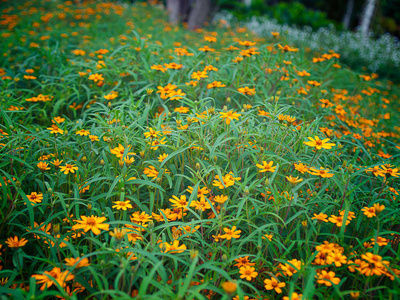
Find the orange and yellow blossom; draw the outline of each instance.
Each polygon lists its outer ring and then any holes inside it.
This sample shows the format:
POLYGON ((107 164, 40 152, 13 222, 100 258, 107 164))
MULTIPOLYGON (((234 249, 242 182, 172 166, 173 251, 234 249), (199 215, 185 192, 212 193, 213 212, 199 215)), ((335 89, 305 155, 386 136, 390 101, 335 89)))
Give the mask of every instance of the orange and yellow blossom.
POLYGON ((75 173, 75 170, 78 170, 78 167, 76 165, 72 164, 67 164, 64 166, 60 166, 60 171, 67 175, 67 174, 71 173, 75 173))
POLYGON ((316 135, 314 140, 312 137, 308 137, 309 141, 307 142, 302 142, 305 144, 311 147, 315 147, 317 150, 324 149, 330 149, 334 146, 336 146, 337 145, 333 143, 329 143, 327 142, 331 139, 327 138, 322 140, 317 136, 316 135))
POLYGON ((235 226, 233 226, 232 229, 228 228, 223 228, 225 234, 219 237, 224 239, 231 240, 233 238, 240 238, 240 236, 241 230, 235 230, 238 228, 235 226))
POLYGON ((179 242, 178 240, 174 240, 173 243, 170 244, 166 242, 164 243, 160 243, 159 246, 162 250, 163 253, 169 253, 167 252, 174 253, 181 253, 188 248, 183 244, 179 246, 179 242))
POLYGON ((241 267, 239 273, 241 274, 240 278, 245 279, 248 281, 250 281, 254 278, 257 277, 258 273, 259 272, 255 272, 255 268, 254 267, 246 266, 245 267, 241 267))
POLYGON ((87 258, 83 258, 79 257, 77 258, 65 258, 66 264, 68 266, 72 267, 79 268, 87 266, 89 266, 89 260, 87 258))
POLYGON ((266 290, 270 290, 274 289, 278 294, 282 293, 282 292, 281 288, 286 286, 286 283, 284 282, 278 282, 276 278, 272 277, 270 278, 272 279, 265 279, 264 282, 264 286, 266 290))
POLYGON ((99 235, 101 233, 100 229, 108 231, 109 229, 109 224, 103 224, 104 221, 106 221, 106 217, 99 217, 91 215, 90 217, 82 216, 81 217, 82 220, 73 220, 78 223, 80 223, 73 226, 72 225, 72 230, 84 229, 84 232, 88 232, 90 229, 95 235, 99 235))
POLYGON ((43 275, 37 274, 31 276, 37 280, 37 284, 43 284, 40 289, 42 291, 46 289, 46 288, 50 288, 53 284, 58 283, 63 289, 66 285, 66 281, 69 281, 74 279, 74 275, 70 273, 71 272, 67 270, 63 272, 62 273, 60 268, 55 267, 50 271, 45 271, 43 275))
POLYGON ((239 120, 239 116, 241 116, 241 114, 239 114, 231 110, 227 112, 220 112, 221 115, 220 118, 224 119, 227 125, 229 125, 230 124, 232 120, 239 120))
POLYGON ((260 169, 259 171, 260 173, 267 172, 275 172, 277 166, 271 166, 273 165, 273 161, 268 162, 264 161, 262 161, 262 165, 260 164, 256 164, 256 166, 260 169))
POLYGON ((219 188, 219 189, 223 189, 234 185, 235 181, 238 181, 242 179, 239 177, 233 177, 233 173, 231 172, 222 177, 222 181, 218 175, 215 176, 215 180, 213 182, 213 186, 215 186, 219 188))
POLYGON ((5 243, 9 245, 7 246, 10 248, 17 248, 25 246, 27 243, 29 241, 24 238, 19 239, 17 236, 14 236, 14 238, 11 237, 6 240, 5 243))
POLYGON ((332 286, 332 284, 337 285, 340 283, 340 278, 334 276, 336 275, 335 272, 331 271, 328 272, 324 270, 320 270, 322 271, 316 276, 318 284, 324 284, 327 286, 332 286))

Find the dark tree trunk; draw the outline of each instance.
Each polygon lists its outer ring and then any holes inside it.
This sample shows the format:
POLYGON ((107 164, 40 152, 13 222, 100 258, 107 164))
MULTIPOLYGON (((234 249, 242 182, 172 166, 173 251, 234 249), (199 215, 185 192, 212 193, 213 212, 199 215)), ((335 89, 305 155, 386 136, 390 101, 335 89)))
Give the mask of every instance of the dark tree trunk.
POLYGON ((189 30, 193 30, 198 28, 202 28, 210 13, 211 9, 211 0, 195 0, 190 12, 190 14, 188 20, 188 28, 189 30))
POLYGON ((180 17, 182 22, 187 22, 188 20, 189 15, 190 11, 191 3, 193 1, 189 0, 180 0, 180 17))
POLYGON ((348 0, 347 3, 346 12, 343 19, 343 28, 347 30, 349 29, 350 25, 351 18, 353 11, 354 4, 355 0, 348 0))
POLYGON ((180 9, 181 7, 180 2, 182 1, 178 0, 167 0, 167 9, 169 13, 169 19, 170 23, 175 24, 176 24, 179 22, 180 16, 180 9))

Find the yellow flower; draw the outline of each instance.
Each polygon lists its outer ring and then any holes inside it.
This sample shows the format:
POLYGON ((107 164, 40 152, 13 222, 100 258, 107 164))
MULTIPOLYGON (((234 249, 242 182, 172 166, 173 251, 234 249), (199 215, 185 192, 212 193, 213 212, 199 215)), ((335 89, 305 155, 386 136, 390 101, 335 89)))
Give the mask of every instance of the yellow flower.
POLYGON ((228 200, 228 196, 222 195, 218 195, 214 197, 213 200, 214 201, 217 203, 223 204, 224 203, 228 200))
POLYGON ((131 221, 134 222, 141 224, 139 223, 146 223, 150 221, 151 221, 152 217, 144 212, 144 211, 142 212, 134 212, 132 215, 131 221))
POLYGON ((215 186, 221 189, 223 189, 234 185, 236 179, 237 180, 241 180, 241 178, 239 177, 233 177, 233 173, 231 171, 230 173, 223 176, 222 181, 219 176, 220 175, 216 175, 215 178, 216 180, 213 181, 213 186, 215 186))
POLYGON ((50 163, 52 164, 57 168, 59 168, 62 162, 62 159, 61 161, 58 159, 57 159, 52 162, 50 163))
POLYGON ((245 267, 241 267, 239 273, 241 274, 240 278, 244 278, 249 281, 251 281, 253 278, 257 277, 258 273, 259 272, 255 272, 255 268, 253 267, 247 266, 245 267))
POLYGON ((163 253, 169 253, 167 252, 176 253, 181 253, 188 248, 183 244, 179 246, 179 242, 178 240, 174 240, 172 244, 166 243, 168 242, 162 243, 160 243, 159 246, 162 250, 164 247, 163 253))
POLYGON ((185 113, 189 112, 190 109, 187 107, 180 106, 180 107, 174 109, 175 112, 181 113, 185 113))
POLYGON ((328 172, 331 170, 320 167, 320 169, 312 168, 311 167, 308 171, 309 174, 314 175, 321 176, 319 177, 326 178, 330 178, 334 176, 334 174, 328 172))
POLYGON ((109 229, 109 224, 103 224, 104 221, 106 221, 106 217, 97 217, 92 215, 91 217, 81 216, 81 220, 73 220, 78 223, 80 223, 73 226, 72 225, 72 230, 84 229, 84 232, 88 232, 90 229, 95 235, 99 235, 101 233, 100 229, 108 231, 109 229))
POLYGON ((156 138, 161 135, 161 131, 157 131, 152 128, 149 128, 149 131, 144 133, 144 135, 146 138, 150 138, 151 139, 156 138))
POLYGON ((223 285, 221 285, 224 291, 228 294, 233 294, 237 289, 237 283, 232 281, 227 281, 223 283, 221 284, 223 285))
POLYGON ((240 236, 241 230, 235 230, 238 228, 235 226, 233 226, 232 229, 228 228, 223 228, 225 234, 220 237, 221 238, 225 239, 230 240, 233 238, 240 238, 240 236))
MULTIPOLYGON (((125 150, 125 147, 120 144, 116 147, 112 149, 110 149, 110 152, 115 155, 116 155, 117 158, 122 158, 124 154, 125 150)), ((127 147, 128 151, 127 155, 134 155, 135 153, 129 151, 131 147, 129 144, 127 147)))
POLYGON ((210 209, 211 207, 209 203, 205 198, 202 198, 198 201, 192 201, 190 205, 192 207, 196 207, 194 208, 198 210, 205 211, 206 209, 210 209))
POLYGON ((78 170, 78 166, 77 168, 74 164, 67 164, 64 166, 60 166, 60 171, 63 172, 65 173, 63 174, 75 173, 75 170, 78 170))
POLYGON ((132 208, 132 205, 131 205, 129 200, 125 200, 127 201, 116 201, 112 203, 116 204, 112 206, 112 208, 116 208, 118 210, 126 210, 132 208))
POLYGON ((164 153, 162 155, 161 153, 158 157, 158 160, 159 162, 163 162, 168 156, 168 154, 164 153))
POLYGON ((323 213, 318 214, 318 215, 314 213, 314 217, 312 219, 318 220, 320 222, 328 222, 327 217, 329 216, 323 213))
POLYGON ((76 131, 76 135, 86 136, 90 134, 90 132, 88 130, 82 129, 78 131, 76 131))
POLYGON ((173 207, 182 208, 186 208, 188 204, 187 200, 185 195, 181 195, 179 199, 177 196, 172 196, 171 200, 170 198, 169 201, 170 202, 171 202, 173 207))
POLYGON ((27 197, 29 200, 30 201, 36 204, 37 203, 38 203, 42 202, 43 198, 43 194, 41 193, 37 194, 36 192, 32 192, 29 196, 28 194, 27 197))
POLYGON ((96 141, 100 141, 99 140, 98 136, 94 135, 89 135, 89 137, 92 142, 96 141))
POLYGON ((260 164, 256 164, 256 166, 260 169, 259 171, 260 173, 267 172, 273 172, 271 173, 275 172, 276 166, 274 167, 272 167, 273 163, 273 161, 271 161, 267 163, 266 161, 262 161, 262 165, 260 164))
POLYGON ((333 143, 329 143, 327 142, 331 139, 327 138, 322 140, 317 136, 316 135, 314 140, 312 137, 308 137, 309 141, 307 142, 302 142, 305 144, 311 147, 315 147, 317 150, 324 149, 330 149, 334 146, 336 146, 337 145, 333 143))
POLYGON ((103 81, 104 81, 104 79, 102 75, 103 74, 99 74, 95 73, 97 74, 92 74, 89 76, 89 80, 93 80, 94 82, 103 81))
POLYGON ((286 176, 286 178, 289 182, 293 184, 298 183, 303 181, 303 179, 298 177, 286 176))
POLYGON ((46 129, 50 130, 50 133, 59 134, 57 133, 62 134, 63 134, 64 131, 57 126, 56 124, 52 124, 51 127, 50 127, 46 129))
POLYGON ((151 144, 151 147, 149 147, 153 150, 157 150, 161 144, 162 145, 163 145, 167 143, 166 139, 164 136, 162 139, 158 140, 153 140, 151 144))
POLYGON ((375 207, 364 207, 364 208, 360 210, 363 211, 364 211, 364 215, 365 215, 369 218, 371 218, 375 216, 376 216, 376 214, 375 207))
POLYGON ((302 300, 303 295, 301 294, 299 294, 295 292, 293 292, 290 297, 286 296, 283 297, 283 300, 302 300))
POLYGON ((44 162, 39 162, 37 165, 38 168, 43 172, 47 170, 50 170, 48 163, 44 162))
POLYGON ((145 167, 144 170, 144 174, 148 176, 147 177, 153 178, 157 178, 159 173, 155 168, 154 166, 148 166, 150 167, 145 167))
POLYGON ((278 294, 282 293, 282 292, 281 288, 286 286, 286 283, 282 282, 278 282, 275 277, 271 277, 271 279, 265 279, 264 282, 265 285, 264 286, 266 290, 270 290, 274 289, 278 294))
POLYGON ((232 120, 239 120, 239 116, 241 116, 241 114, 239 114, 231 110, 227 112, 220 112, 221 115, 220 118, 225 119, 226 124, 228 125, 230 124, 232 120))
POLYGON ((318 284, 324 284, 327 286, 332 286, 332 284, 337 285, 340 283, 340 278, 336 277, 335 276, 335 272, 331 271, 328 272, 324 270, 321 270, 320 274, 317 276, 316 276, 318 284))

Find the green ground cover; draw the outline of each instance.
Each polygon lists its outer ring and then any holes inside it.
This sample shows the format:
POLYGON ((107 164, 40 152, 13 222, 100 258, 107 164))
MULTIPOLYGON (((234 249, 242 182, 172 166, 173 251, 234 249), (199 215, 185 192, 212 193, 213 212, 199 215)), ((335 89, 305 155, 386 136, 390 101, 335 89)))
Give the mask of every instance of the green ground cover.
POLYGON ((307 50, 286 44, 284 31, 262 39, 243 28, 226 26, 224 21, 194 33, 168 24, 163 8, 143 3, 132 6, 104 2, 30 1, 19 5, 6 4, 1 16, 0 108, 0 295, 17 299, 131 299, 351 299, 395 299, 400 295, 399 204, 399 126, 398 87, 388 81, 380 81, 375 74, 357 74, 340 62, 340 54, 330 51, 309 60, 307 50))

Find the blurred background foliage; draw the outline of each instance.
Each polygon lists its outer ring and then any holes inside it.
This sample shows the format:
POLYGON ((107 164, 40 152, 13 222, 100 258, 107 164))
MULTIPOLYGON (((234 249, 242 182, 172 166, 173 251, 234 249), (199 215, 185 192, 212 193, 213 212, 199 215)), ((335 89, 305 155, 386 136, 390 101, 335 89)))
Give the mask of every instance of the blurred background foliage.
MULTIPOLYGON (((243 20, 255 16, 265 16, 276 19, 280 23, 301 26, 309 26, 315 29, 322 27, 327 27, 330 23, 338 30, 343 29, 343 20, 347 10, 350 0, 337 0, 333 1, 319 0, 286 1, 272 0, 257 0, 247 1, 251 6, 246 5, 246 1, 233 0, 217 0, 217 5, 220 10, 228 10, 237 18, 243 20)), ((400 0, 379 0, 377 4, 371 26, 372 32, 378 35, 387 32, 400 37, 400 0)), ((353 0, 353 7, 350 20, 349 29, 354 30, 359 26, 366 0, 353 0)))

